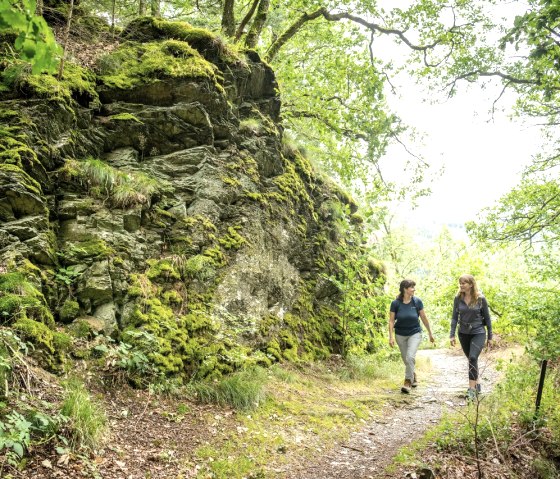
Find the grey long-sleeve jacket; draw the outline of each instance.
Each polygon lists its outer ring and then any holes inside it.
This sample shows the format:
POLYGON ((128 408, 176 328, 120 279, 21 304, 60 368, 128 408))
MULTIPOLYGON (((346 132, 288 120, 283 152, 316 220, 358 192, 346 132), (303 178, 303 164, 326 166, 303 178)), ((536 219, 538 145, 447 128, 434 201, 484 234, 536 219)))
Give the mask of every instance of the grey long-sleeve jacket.
POLYGON ((487 300, 484 296, 480 296, 479 301, 475 305, 470 307, 457 295, 454 300, 450 334, 450 338, 454 338, 457 326, 459 323, 459 333, 466 334, 479 334, 484 333, 486 328, 488 336, 488 340, 492 340, 492 327, 487 300))

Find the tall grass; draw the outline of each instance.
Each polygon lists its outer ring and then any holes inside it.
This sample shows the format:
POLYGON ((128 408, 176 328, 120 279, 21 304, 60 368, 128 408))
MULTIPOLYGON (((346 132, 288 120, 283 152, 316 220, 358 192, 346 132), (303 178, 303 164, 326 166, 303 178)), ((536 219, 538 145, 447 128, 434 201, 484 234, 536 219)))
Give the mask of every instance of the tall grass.
POLYGON ((103 410, 92 398, 82 383, 77 380, 73 379, 66 384, 65 398, 62 404, 61 410, 61 414, 69 419, 68 424, 72 449, 78 449, 82 448, 94 450, 100 446, 104 438, 107 431, 107 419, 103 410))
POLYGON ((188 391, 195 395, 198 400, 204 403, 212 403, 224 406, 230 406, 236 409, 245 411, 255 409, 266 399, 266 394, 265 389, 267 381, 267 376, 264 369, 257 367, 240 371, 212 382, 202 381, 193 382, 188 385, 188 391))
POLYGON ((391 379, 402 376, 404 367, 400 358, 390 359, 386 358, 384 359, 374 356, 367 356, 349 355, 337 371, 337 375, 343 380, 360 380, 387 379, 391 379))
POLYGON ((153 196, 170 187, 166 184, 140 171, 122 171, 98 159, 89 158, 83 161, 68 160, 60 172, 61 177, 67 180, 77 180, 90 189, 90 192, 96 192, 110 200, 115 207, 126 208, 142 204, 150 204, 153 196))

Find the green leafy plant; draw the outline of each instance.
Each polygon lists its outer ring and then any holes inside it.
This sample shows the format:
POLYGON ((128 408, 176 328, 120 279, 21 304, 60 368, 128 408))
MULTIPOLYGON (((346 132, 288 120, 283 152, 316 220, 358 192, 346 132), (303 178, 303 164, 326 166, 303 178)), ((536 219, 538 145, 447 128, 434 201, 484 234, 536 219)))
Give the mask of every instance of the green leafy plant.
POLYGON ((127 331, 124 339, 133 340, 135 345, 130 344, 129 342, 123 341, 113 345, 98 345, 95 349, 98 353, 105 354, 105 370, 112 381, 118 384, 127 382, 136 386, 145 387, 158 382, 161 380, 161 373, 149 358, 148 353, 156 347, 157 340, 155 336, 145 331, 127 331))
POLYGON ((25 451, 29 445, 31 440, 30 435, 32 424, 23 415, 16 411, 13 411, 0 421, 0 451, 6 448, 8 464, 16 465, 22 457, 23 458, 25 451))
POLYGON ((82 272, 75 270, 73 266, 63 267, 59 268, 55 274, 55 279, 60 282, 70 287, 74 282, 82 273, 82 272))
POLYGON ((22 59, 30 63, 33 75, 44 71, 55 73, 61 50, 54 37, 53 33, 44 18, 35 14, 37 1, 33 0, 23 0, 19 1, 9 0, 0 0, 0 30, 11 29, 17 36, 14 45, 15 49, 20 53, 22 59))

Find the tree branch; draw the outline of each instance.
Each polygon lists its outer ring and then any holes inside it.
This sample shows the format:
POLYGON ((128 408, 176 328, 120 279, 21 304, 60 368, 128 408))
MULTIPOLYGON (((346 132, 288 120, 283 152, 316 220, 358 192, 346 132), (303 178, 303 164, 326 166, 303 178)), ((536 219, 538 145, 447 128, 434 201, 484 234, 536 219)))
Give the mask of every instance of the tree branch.
MULTIPOLYGON (((376 23, 370 22, 358 16, 344 12, 334 14, 327 11, 326 7, 322 7, 311 13, 304 13, 274 42, 270 46, 265 57, 268 62, 271 62, 275 57, 280 49, 308 22, 321 17, 328 21, 333 21, 349 20, 365 27, 374 33, 377 33, 396 36, 411 49, 420 52, 424 52, 424 63, 428 66, 437 66, 428 64, 426 55, 428 51, 432 50, 441 43, 441 40, 437 40, 429 44, 423 45, 416 45, 407 38, 402 30, 386 28, 376 23)), ((458 27, 454 24, 447 32, 456 32, 458 27)), ((450 51, 439 64, 451 55, 453 48, 450 51)))
POLYGON ((237 43, 243 34, 244 30, 246 26, 253 16, 259 3, 259 0, 253 0, 253 1, 249 10, 245 16, 240 23, 237 30, 235 34, 235 40, 237 43))

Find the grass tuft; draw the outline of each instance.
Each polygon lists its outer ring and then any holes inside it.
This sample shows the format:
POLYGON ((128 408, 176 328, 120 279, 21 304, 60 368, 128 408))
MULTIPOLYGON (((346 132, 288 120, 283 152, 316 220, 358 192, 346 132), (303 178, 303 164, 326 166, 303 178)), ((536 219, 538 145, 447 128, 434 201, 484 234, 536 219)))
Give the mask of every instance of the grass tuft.
POLYGON ((266 372, 261 368, 252 368, 237 372, 213 382, 207 382, 203 381, 190 383, 189 388, 190 392, 196 396, 198 400, 204 403, 212 403, 224 406, 228 405, 236 409, 246 411, 256 409, 266 398, 265 388, 267 380, 266 372))
POLYGON ((92 398, 82 383, 76 380, 70 380, 66 385, 65 397, 61 409, 61 414, 69 418, 68 426, 70 430, 71 443, 72 449, 79 449, 83 448, 93 450, 97 449, 101 444, 107 431, 107 419, 103 410, 92 398))

